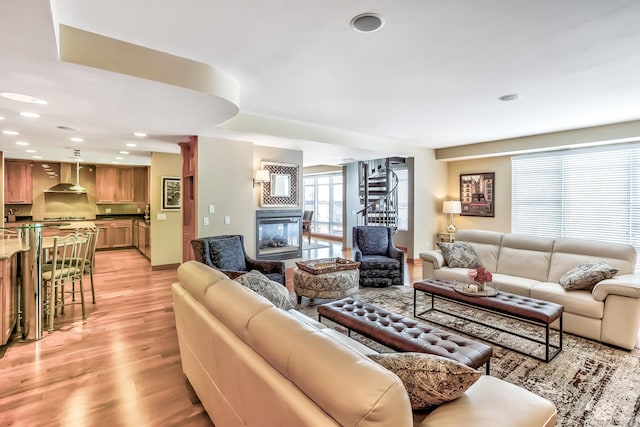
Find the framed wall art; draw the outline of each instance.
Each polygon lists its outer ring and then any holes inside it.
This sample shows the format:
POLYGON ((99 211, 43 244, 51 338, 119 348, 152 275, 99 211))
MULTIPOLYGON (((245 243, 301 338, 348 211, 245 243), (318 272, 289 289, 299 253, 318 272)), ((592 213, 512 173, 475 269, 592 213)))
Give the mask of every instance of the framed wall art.
POLYGON ((180 177, 163 177, 161 179, 161 210, 165 211, 180 210, 181 196, 180 177))
POLYGON ((461 216, 467 216, 494 217, 495 213, 494 187, 495 181, 495 173, 460 174, 460 199, 462 207, 461 216))

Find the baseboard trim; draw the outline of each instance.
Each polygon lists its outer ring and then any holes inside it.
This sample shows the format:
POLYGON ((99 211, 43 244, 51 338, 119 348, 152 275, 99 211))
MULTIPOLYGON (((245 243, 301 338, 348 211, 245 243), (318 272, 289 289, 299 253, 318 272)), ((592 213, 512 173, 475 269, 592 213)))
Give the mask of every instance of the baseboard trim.
POLYGON ((151 266, 151 270, 153 271, 162 270, 175 269, 179 267, 180 265, 180 263, 177 263, 173 264, 168 264, 151 266))

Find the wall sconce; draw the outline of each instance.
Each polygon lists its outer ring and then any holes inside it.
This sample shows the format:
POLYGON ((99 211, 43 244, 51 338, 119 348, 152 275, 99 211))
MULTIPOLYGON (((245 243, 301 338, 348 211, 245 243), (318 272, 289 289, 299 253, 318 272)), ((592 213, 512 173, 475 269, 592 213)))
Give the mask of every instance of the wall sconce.
POLYGON ((456 229, 453 220, 453 215, 462 213, 461 206, 461 201, 443 201, 443 213, 450 214, 450 223, 447 227, 447 231, 450 233, 455 233, 456 229))
POLYGON ((269 182, 270 178, 270 174, 269 170, 263 169, 258 169, 260 170, 256 170, 254 179, 253 180, 253 186, 255 189, 256 183, 258 183, 269 182))

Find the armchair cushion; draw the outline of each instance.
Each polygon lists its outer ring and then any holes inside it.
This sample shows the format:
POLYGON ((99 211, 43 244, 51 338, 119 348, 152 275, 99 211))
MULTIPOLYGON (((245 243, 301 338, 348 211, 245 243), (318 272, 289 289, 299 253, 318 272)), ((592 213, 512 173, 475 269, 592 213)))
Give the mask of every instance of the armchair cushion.
POLYGON ((228 270, 237 271, 246 271, 246 266, 244 250, 241 240, 238 236, 234 236, 224 239, 217 239, 209 241, 211 257, 212 261, 216 267, 228 270))
POLYGON ((389 246, 388 235, 388 231, 386 227, 369 227, 365 230, 361 231, 358 235, 358 240, 357 244, 363 255, 387 255, 389 246))

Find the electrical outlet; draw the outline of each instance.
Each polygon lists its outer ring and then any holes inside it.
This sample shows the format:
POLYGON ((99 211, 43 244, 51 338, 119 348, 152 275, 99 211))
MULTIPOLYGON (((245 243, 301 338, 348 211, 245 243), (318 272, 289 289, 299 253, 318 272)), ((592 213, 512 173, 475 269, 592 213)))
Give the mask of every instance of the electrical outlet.
POLYGON ((229 223, 230 225, 231 221, 230 216, 225 216, 224 219, 224 223, 228 225, 229 223))
POLYGON ((209 217, 205 216, 204 218, 203 216, 203 224, 204 226, 208 226, 209 224, 209 217))
POLYGON ((215 208, 214 204, 210 204, 209 207, 209 213, 215 213, 215 208))
POLYGON ((158 219, 156 220, 166 220, 166 214, 162 213, 158 213, 156 218, 158 219))
POLYGON ((106 208, 105 211, 108 215, 109 214, 111 213, 111 208, 106 208))

